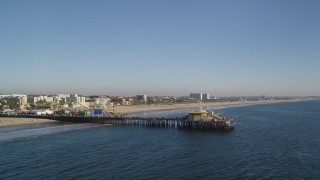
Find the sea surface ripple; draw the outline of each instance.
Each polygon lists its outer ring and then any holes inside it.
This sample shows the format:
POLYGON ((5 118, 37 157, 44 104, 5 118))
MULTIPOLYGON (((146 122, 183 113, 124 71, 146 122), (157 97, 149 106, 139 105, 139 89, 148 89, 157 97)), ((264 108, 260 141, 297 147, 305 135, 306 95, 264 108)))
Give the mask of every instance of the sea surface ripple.
MULTIPOLYGON (((210 132, 183 130, 179 130, 172 128, 149 128, 134 126, 107 126, 66 131, 37 136, 30 136, 9 141, 0 141, 0 179, 320 179, 320 139, 319 135, 320 123, 320 101, 307 101, 302 102, 267 104, 219 109, 226 116, 232 116, 236 121, 236 128, 230 132, 210 132)), ((176 115, 183 116, 186 110, 176 110, 174 111, 162 111, 161 116, 176 115)))

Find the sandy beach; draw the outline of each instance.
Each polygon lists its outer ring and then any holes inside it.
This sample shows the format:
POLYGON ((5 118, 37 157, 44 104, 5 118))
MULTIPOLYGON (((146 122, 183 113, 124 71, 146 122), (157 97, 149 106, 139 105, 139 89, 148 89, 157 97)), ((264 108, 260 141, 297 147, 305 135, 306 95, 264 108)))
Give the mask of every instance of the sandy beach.
MULTIPOLYGON (((192 103, 188 104, 183 104, 163 105, 147 105, 127 106, 116 106, 115 111, 118 113, 130 113, 143 112, 150 111, 165 110, 169 110, 185 108, 199 107, 199 103, 192 103)), ((297 99, 293 100, 272 100, 252 101, 244 101, 224 102, 205 103, 201 103, 201 107, 213 106, 217 106, 236 105, 245 105, 271 103, 290 102, 300 101, 303 99, 297 99)))
POLYGON ((54 120, 41 119, 25 118, 6 117, 0 117, 0 127, 10 126, 19 125, 35 124, 42 123, 50 123, 59 122, 54 120))

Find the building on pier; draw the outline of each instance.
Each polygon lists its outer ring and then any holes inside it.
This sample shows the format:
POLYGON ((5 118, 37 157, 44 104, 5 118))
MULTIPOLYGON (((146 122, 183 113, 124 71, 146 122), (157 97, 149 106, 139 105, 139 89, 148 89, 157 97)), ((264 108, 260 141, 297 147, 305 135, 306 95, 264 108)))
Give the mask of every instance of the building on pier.
POLYGON ((203 110, 194 110, 188 113, 188 120, 193 121, 207 120, 208 118, 208 112, 203 110))

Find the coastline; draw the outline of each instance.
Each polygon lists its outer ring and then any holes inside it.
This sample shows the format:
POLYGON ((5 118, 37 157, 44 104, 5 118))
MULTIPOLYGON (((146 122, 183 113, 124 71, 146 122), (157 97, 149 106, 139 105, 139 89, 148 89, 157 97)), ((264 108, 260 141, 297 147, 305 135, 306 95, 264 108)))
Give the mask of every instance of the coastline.
MULTIPOLYGON (((184 104, 162 105, 147 105, 125 106, 117 106, 116 108, 116 112, 118 113, 122 113, 126 114, 142 112, 159 111, 171 110, 187 108, 194 108, 199 107, 199 103, 192 103, 188 104, 184 104)), ((46 119, 30 118, 5 117, 0 117, 0 128, 3 127, 21 125, 39 124, 42 123, 53 123, 58 122, 58 121, 46 119)), ((291 102, 306 101, 306 99, 295 99, 291 100, 274 100, 252 101, 243 101, 225 102, 203 103, 201 103, 201 107, 223 106, 236 105, 254 105, 261 104, 278 103, 291 102)))
POLYGON ((28 125, 33 124, 50 123, 54 123, 59 121, 44 119, 27 118, 8 117, 1 117, 0 120, 0 127, 14 126, 19 125, 28 125))
MULTIPOLYGON (((116 106, 116 110, 114 110, 118 113, 123 113, 127 114, 132 113, 143 112, 156 111, 171 110, 187 108, 192 108, 199 107, 199 103, 191 103, 189 104, 183 104, 163 105, 146 105, 126 106, 116 106)), ((292 100, 272 100, 252 101, 243 101, 223 102, 203 103, 202 102, 200 107, 215 106, 239 105, 251 105, 262 104, 275 103, 290 102, 294 102, 303 101, 306 99, 294 99, 292 100)))

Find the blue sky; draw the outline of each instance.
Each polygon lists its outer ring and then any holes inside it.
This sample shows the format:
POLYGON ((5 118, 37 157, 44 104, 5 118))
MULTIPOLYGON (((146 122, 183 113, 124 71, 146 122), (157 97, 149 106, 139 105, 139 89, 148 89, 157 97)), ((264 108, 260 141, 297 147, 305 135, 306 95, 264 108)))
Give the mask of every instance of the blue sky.
POLYGON ((150 95, 187 95, 191 92, 208 92, 213 95, 221 96, 244 95, 320 95, 320 1, 316 0, 237 0, 231 1, 219 0, 134 0, 116 0, 112 1, 104 0, 58 0, 54 1, 44 0, 1 0, 0 5, 0 53, 1 71, 0 93, 42 93, 46 94, 57 93, 132 95, 143 93, 150 95))

